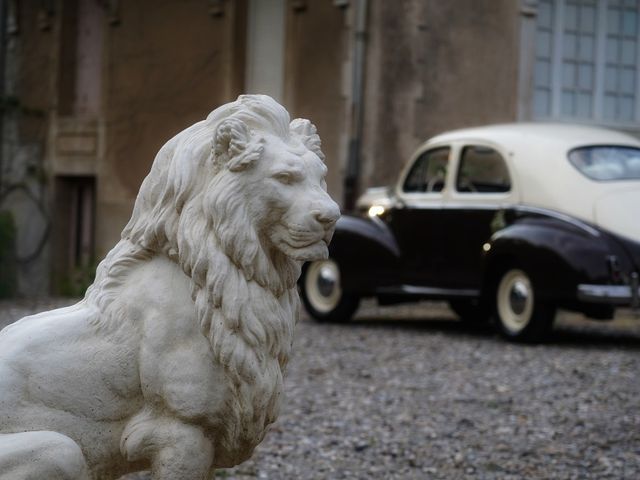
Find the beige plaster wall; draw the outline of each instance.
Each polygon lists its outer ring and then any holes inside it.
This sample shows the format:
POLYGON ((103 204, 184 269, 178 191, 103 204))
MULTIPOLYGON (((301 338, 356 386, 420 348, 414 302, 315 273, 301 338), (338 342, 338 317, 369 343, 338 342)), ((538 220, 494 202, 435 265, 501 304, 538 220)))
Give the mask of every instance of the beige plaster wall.
POLYGON ((36 20, 39 12, 35 2, 18 2, 16 17, 19 21, 16 32, 9 35, 7 49, 8 63, 5 67, 5 94, 16 97, 19 103, 18 110, 8 112, 16 114, 14 118, 18 120, 18 142, 23 143, 36 143, 43 149, 47 137, 48 117, 53 106, 52 99, 57 97, 56 92, 57 81, 56 72, 57 27, 53 21, 49 28, 43 29, 36 20))
POLYGON ((340 203, 342 198, 344 169, 347 151, 346 141, 347 129, 347 109, 343 78, 348 45, 347 11, 334 6, 332 2, 324 0, 308 0, 304 9, 296 10, 290 7, 287 12, 286 56, 285 75, 285 95, 284 102, 292 117, 301 117, 310 119, 316 126, 321 137, 323 150, 329 170, 327 182, 330 195, 340 203))
POLYGON ((97 197, 96 256, 101 257, 112 247, 129 217, 135 196, 141 182, 148 172, 157 151, 171 137, 191 124, 204 118, 214 108, 235 98, 241 91, 239 62, 244 63, 243 42, 238 40, 237 29, 242 27, 244 17, 243 2, 227 2, 223 16, 210 16, 207 3, 198 0, 170 1, 145 0, 134 2, 120 2, 119 24, 108 26, 105 35, 103 124, 104 150, 99 159, 97 197))
POLYGON ((517 98, 520 30, 519 2, 508 0, 477 0, 470 2, 463 0, 445 2, 426 2, 424 16, 424 42, 426 46, 422 76, 424 80, 424 91, 419 103, 419 117, 421 121, 416 131, 424 135, 431 135, 442 130, 499 122, 515 121, 517 116, 517 98))
POLYGON ((519 46, 519 3, 511 0, 458 0, 440 1, 398 0, 394 2, 371 0, 370 7, 365 106, 365 127, 360 187, 389 184, 395 178, 410 154, 422 141, 441 131, 475 125, 516 120, 519 46))
MULTIPOLYGON (((14 42, 13 76, 18 97, 31 114, 21 114, 14 124, 12 141, 29 148, 22 153, 41 160, 48 154, 50 167, 56 167, 56 151, 44 152, 48 134, 53 140, 62 119, 96 131, 95 167, 84 169, 83 174, 96 174, 96 258, 100 258, 113 246, 130 214, 135 195, 159 148, 170 137, 221 104, 234 99, 244 88, 247 30, 247 0, 226 1, 216 5, 216 15, 210 15, 211 3, 200 0, 145 0, 118 2, 115 17, 100 4, 79 28, 62 28, 89 0, 56 0, 48 29, 38 25, 40 2, 19 2, 20 31, 14 42), (88 53, 93 63, 78 71, 75 62, 80 65, 88 53), (78 86, 86 76, 95 78, 98 71, 100 81, 78 86), (83 33, 82 25, 91 26, 89 44, 83 33), (76 39, 82 40, 81 48, 71 56, 76 39), (100 62, 93 62, 95 52, 100 53, 100 62)), ((391 183, 412 151, 427 137, 447 129, 516 119, 519 42, 519 2, 508 0, 395 0, 369 0, 365 73, 364 126, 359 189, 391 183)), ((285 74, 284 103, 293 116, 311 118, 320 132, 329 168, 329 192, 341 202, 352 113, 350 109, 355 0, 344 10, 328 0, 286 2, 285 74)), ((63 169, 52 174, 72 174, 63 169)))

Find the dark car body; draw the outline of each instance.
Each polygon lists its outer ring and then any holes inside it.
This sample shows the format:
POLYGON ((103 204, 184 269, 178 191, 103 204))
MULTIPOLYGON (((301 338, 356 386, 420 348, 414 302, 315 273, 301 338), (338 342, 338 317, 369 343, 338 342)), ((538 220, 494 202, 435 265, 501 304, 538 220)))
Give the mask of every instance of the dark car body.
MULTIPOLYGON (((464 130, 441 135, 423 144, 409 162, 395 187, 369 190, 359 201, 357 215, 344 215, 337 225, 328 260, 323 270, 316 266, 314 279, 303 278, 303 300, 314 318, 339 320, 323 302, 322 294, 315 291, 320 311, 309 300, 314 281, 324 282, 324 292, 335 281, 343 300, 374 296, 383 304, 425 299, 448 300, 460 315, 480 321, 496 315, 504 334, 515 339, 537 339, 549 328, 556 308, 574 309, 596 319, 611 318, 616 306, 639 306, 640 238, 640 142, 622 133, 588 127, 514 124, 464 130), (595 156, 586 168, 569 160, 571 153, 595 156), (620 156, 627 171, 620 173, 608 164, 620 156), (512 321, 500 322, 501 313, 512 321), (588 177, 594 172, 605 180, 588 177)), ((354 307, 337 312, 343 316, 353 314, 354 307)))

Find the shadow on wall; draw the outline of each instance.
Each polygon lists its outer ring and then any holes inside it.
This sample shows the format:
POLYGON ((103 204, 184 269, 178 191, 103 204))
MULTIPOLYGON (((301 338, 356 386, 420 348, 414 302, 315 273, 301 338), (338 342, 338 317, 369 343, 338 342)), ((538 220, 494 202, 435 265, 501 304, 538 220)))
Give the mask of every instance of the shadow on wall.
POLYGON ((17 279, 16 270, 16 254, 15 243, 16 231, 12 213, 4 211, 0 213, 0 298, 8 298, 14 296, 16 292, 17 279))

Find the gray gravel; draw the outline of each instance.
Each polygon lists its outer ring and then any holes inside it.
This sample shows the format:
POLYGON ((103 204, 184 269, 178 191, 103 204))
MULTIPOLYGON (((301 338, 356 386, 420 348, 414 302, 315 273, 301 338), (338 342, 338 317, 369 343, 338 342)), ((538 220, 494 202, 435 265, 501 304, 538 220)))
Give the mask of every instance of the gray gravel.
MULTIPOLYGON (((588 322, 575 315, 562 315, 548 344, 529 346, 506 344, 489 329, 469 329, 456 322, 450 311, 441 304, 423 304, 411 307, 380 308, 370 305, 362 309, 355 321, 346 325, 319 325, 304 317, 298 328, 294 354, 288 374, 285 403, 279 420, 251 460, 232 470, 219 471, 217 478, 248 479, 509 479, 532 478, 575 479, 640 479, 640 321, 625 311, 612 323, 588 322)), ((65 301, 0 303, 0 324, 65 301)), ((149 478, 143 474, 128 476, 128 480, 149 478)))

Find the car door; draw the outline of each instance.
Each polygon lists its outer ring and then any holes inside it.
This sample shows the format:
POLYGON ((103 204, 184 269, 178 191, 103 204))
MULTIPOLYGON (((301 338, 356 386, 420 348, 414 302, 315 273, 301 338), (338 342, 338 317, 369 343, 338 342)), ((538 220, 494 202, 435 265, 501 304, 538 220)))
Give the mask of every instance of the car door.
POLYGON ((401 178, 396 190, 398 203, 391 211, 387 219, 400 248, 402 269, 397 282, 412 285, 435 285, 444 265, 442 255, 443 250, 441 228, 443 210, 442 205, 449 165, 451 150, 450 145, 439 145, 425 150, 418 154, 410 167, 401 178))
POLYGON ((482 259, 483 249, 493 233, 500 225, 500 219, 504 209, 515 203, 516 191, 507 157, 498 146, 480 142, 462 142, 456 149, 451 172, 452 180, 445 204, 443 205, 442 226, 444 233, 442 256, 446 266, 441 277, 443 287, 455 289, 479 289, 482 281, 482 259))

